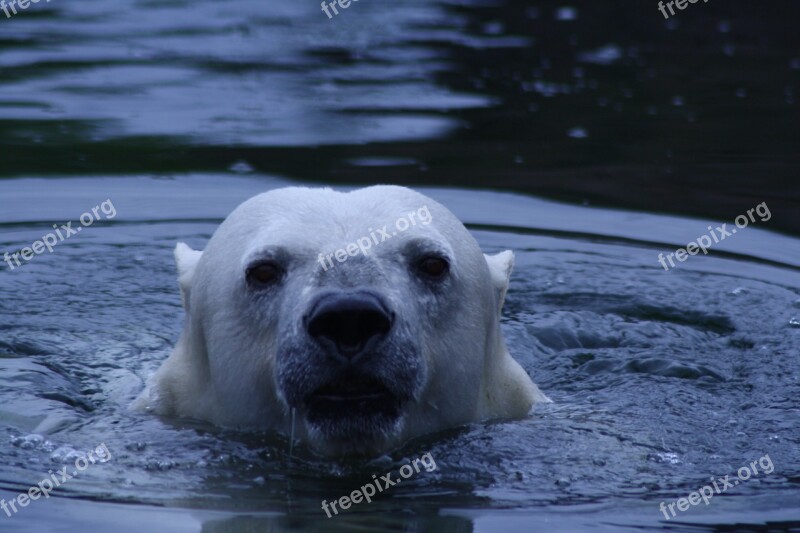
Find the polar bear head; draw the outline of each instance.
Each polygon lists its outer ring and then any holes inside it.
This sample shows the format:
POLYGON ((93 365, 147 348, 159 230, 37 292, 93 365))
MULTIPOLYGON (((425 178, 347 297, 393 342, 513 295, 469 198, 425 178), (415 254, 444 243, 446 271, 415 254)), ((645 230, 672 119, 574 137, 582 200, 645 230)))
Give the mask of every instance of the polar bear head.
POLYGON ((159 413, 202 418, 221 425, 260 428, 289 434, 295 418, 295 436, 324 454, 377 454, 410 438, 477 420, 525 416, 536 401, 548 401, 506 350, 498 322, 514 257, 510 251, 486 257, 461 222, 444 207, 429 198, 403 187, 377 186, 344 193, 328 189, 286 188, 264 193, 243 203, 221 224, 202 253, 180 243, 175 252, 186 319, 183 335, 172 356, 166 361, 138 403, 159 413))

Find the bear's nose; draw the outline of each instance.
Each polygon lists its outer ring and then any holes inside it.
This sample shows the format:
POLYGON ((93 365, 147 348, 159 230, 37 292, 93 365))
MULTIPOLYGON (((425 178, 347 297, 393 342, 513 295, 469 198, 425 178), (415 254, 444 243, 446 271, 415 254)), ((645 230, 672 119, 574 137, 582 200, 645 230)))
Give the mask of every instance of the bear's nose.
POLYGON ((343 362, 355 362, 370 351, 391 329, 393 322, 393 314, 389 312, 379 297, 368 291, 330 293, 320 298, 312 308, 305 321, 308 333, 332 356, 343 362))

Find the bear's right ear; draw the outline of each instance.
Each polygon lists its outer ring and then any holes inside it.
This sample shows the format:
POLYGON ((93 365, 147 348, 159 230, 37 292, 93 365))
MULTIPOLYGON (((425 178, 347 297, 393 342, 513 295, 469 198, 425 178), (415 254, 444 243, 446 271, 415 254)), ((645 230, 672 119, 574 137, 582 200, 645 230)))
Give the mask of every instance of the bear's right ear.
POLYGON ((195 270, 198 262, 203 252, 194 250, 184 243, 179 242, 174 251, 174 256, 176 261, 178 273, 178 278, 181 294, 183 306, 188 312, 190 290, 195 270))
POLYGON ((508 250, 494 255, 488 255, 484 254, 491 276, 491 280, 498 302, 498 314, 502 309, 509 283, 511 273, 514 263, 514 255, 512 251, 508 250))

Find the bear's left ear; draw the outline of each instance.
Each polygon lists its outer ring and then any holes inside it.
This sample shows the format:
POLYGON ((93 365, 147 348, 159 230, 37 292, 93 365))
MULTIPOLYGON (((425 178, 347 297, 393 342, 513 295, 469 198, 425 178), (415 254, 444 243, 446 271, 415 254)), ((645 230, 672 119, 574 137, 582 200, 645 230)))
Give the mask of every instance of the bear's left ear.
POLYGON ((504 301, 509 284, 510 277, 514 263, 514 252, 507 250, 494 255, 484 255, 490 271, 491 281, 497 295, 498 307, 498 313, 502 310, 504 301))
POLYGON ((184 243, 180 242, 176 246, 174 252, 178 273, 178 278, 184 309, 188 311, 189 297, 193 276, 198 262, 203 252, 194 250, 184 243))

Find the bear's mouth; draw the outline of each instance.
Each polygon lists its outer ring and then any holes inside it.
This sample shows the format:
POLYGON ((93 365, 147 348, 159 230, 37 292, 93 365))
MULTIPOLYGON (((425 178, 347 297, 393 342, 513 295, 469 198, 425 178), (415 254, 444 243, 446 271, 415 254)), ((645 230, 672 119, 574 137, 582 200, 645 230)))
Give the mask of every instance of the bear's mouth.
POLYGON ((353 419, 374 418, 395 419, 399 417, 402 402, 381 380, 368 376, 349 374, 340 377, 318 388, 306 398, 307 418, 309 422, 329 422, 336 419, 353 419))

